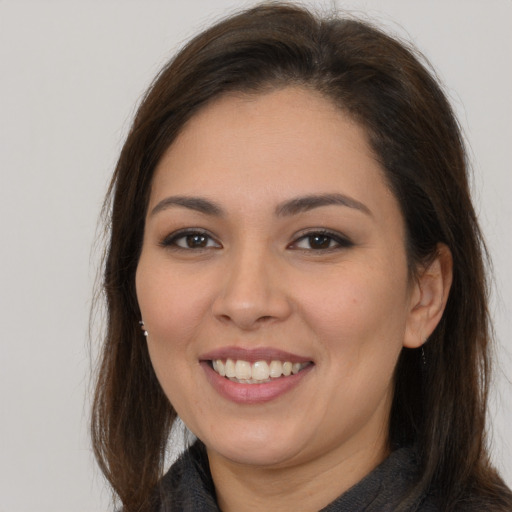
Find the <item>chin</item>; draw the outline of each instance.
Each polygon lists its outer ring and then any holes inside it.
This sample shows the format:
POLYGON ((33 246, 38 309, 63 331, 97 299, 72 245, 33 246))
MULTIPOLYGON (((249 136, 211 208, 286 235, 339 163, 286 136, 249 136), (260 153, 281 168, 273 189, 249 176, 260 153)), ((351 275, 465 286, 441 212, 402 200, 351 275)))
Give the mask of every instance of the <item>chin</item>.
MULTIPOLYGON (((268 443, 256 443, 248 448, 244 447, 231 446, 227 447, 220 447, 215 451, 224 458, 229 460, 234 463, 242 465, 263 467, 280 466, 287 465, 288 462, 294 459, 296 448, 292 450, 282 446, 274 446, 268 443)), ((207 450, 210 451, 210 449, 207 445, 207 450)))
POLYGON ((214 452, 226 459, 238 464, 254 466, 269 466, 284 465, 298 455, 302 443, 291 434, 286 434, 282 429, 278 436, 275 428, 261 428, 257 429, 253 428, 242 428, 241 434, 231 431, 227 436, 225 431, 219 438, 215 438, 211 434, 201 439, 207 447, 208 452, 214 452))

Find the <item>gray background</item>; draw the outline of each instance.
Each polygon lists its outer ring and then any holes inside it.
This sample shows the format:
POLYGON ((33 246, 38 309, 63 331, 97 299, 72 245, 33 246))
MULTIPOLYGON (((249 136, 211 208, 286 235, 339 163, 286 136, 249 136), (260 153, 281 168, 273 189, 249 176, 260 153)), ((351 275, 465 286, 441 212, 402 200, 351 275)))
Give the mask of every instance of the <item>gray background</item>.
MULTIPOLYGON (((93 460, 88 441, 89 356, 87 346, 88 315, 99 253, 92 249, 103 195, 137 102, 159 68, 184 41, 229 9, 253 3, 227 0, 150 1, 0 0, 0 323, 2 331, 0 346, 0 512, 106 511, 109 497, 93 460)), ((470 146, 475 174, 473 186, 475 201, 494 260, 496 280, 492 308, 500 346, 497 359, 500 365, 493 396, 491 437, 494 458, 508 484, 512 486, 512 419, 511 388, 506 378, 512 374, 512 271, 509 262, 512 251, 510 147, 512 143, 512 35, 512 2, 508 0, 371 0, 308 3, 327 8, 336 5, 357 13, 365 13, 417 44, 436 67, 458 112, 470 146)))

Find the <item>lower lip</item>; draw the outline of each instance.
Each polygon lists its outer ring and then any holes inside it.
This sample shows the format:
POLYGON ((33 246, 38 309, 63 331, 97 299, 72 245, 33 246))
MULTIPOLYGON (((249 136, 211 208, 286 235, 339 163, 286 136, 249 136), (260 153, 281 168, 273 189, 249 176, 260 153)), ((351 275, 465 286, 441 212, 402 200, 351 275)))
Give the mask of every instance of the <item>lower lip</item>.
POLYGON ((213 370, 208 362, 204 361, 200 363, 210 383, 219 394, 230 401, 241 404, 255 404, 267 402, 274 400, 296 387, 315 365, 311 364, 296 374, 271 380, 272 381, 259 384, 247 384, 234 382, 226 378, 221 376, 213 370))

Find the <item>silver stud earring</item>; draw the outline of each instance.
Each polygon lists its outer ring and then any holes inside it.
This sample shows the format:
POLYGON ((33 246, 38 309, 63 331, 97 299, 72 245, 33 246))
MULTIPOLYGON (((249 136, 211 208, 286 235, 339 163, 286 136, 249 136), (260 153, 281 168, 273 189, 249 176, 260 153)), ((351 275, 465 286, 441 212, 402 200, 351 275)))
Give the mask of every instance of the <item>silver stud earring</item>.
POLYGON ((146 338, 148 336, 148 332, 145 328, 144 322, 145 321, 141 320, 139 321, 139 325, 140 325, 143 332, 143 334, 146 338))

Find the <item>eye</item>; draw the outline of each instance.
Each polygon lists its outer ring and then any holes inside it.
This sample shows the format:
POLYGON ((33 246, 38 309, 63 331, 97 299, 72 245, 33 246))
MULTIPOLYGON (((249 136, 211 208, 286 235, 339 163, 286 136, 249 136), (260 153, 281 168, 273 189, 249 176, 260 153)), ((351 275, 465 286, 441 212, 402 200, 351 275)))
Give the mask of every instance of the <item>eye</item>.
POLYGON ((165 238, 161 245, 166 247, 189 250, 198 250, 214 248, 221 248, 221 245, 207 232, 199 230, 180 230, 180 231, 173 233, 165 238))
POLYGON ((333 250, 341 248, 347 248, 353 246, 353 243, 345 237, 337 233, 321 230, 323 231, 318 231, 310 232, 300 237, 290 245, 290 248, 295 249, 315 251, 320 251, 333 250))

